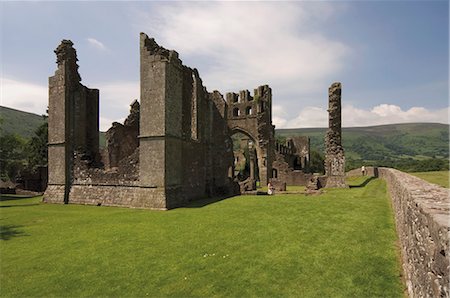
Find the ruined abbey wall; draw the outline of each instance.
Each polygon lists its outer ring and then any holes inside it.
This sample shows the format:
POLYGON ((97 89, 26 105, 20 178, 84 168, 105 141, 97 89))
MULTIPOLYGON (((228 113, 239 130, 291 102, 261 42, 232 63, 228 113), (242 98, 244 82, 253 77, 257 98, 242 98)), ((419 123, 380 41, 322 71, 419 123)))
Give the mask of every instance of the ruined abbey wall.
POLYGON ((136 100, 131 104, 130 113, 124 123, 115 122, 106 133, 106 148, 99 150, 99 90, 87 88, 80 83, 76 53, 70 41, 64 40, 56 50, 58 69, 49 81, 49 166, 50 178, 44 201, 49 202, 70 203, 162 209, 169 209, 184 205, 194 199, 218 196, 226 196, 256 189, 256 182, 266 185, 275 173, 271 169, 275 164, 276 177, 278 169, 283 181, 291 185, 305 185, 308 178, 304 171, 309 161, 309 139, 299 137, 290 139, 285 149, 275 146, 274 129, 272 122, 272 89, 267 85, 257 86, 252 95, 248 90, 222 95, 218 91, 208 92, 204 86, 197 70, 184 65, 175 51, 163 48, 142 32, 140 38, 140 102, 136 100), (251 140, 249 154, 249 178, 242 182, 235 175, 232 135, 238 132, 243 133, 251 140))
POLYGON ((296 136, 286 140, 286 144, 275 143, 275 158, 272 167, 272 177, 271 182, 275 184, 280 181, 284 182, 288 185, 295 185, 306 186, 312 175, 312 174, 308 172, 308 168, 310 157, 310 141, 308 137, 302 136, 296 136))
POLYGON ((397 233, 400 241, 403 266, 409 297, 450 297, 449 287, 450 281, 450 258, 449 254, 450 242, 450 190, 430 183, 406 173, 391 168, 378 168, 379 176, 386 180, 394 209, 397 233))
POLYGON ((266 185, 271 177, 272 169, 272 164, 275 158, 274 153, 275 148, 274 127, 272 124, 272 90, 267 84, 254 89, 253 97, 248 90, 243 90, 238 93, 226 93, 226 102, 228 107, 227 116, 227 122, 230 133, 239 132, 243 133, 250 137, 255 143, 256 154, 259 172, 259 178, 262 185, 266 185))
POLYGON ((78 69, 76 52, 71 41, 63 40, 61 44, 55 51, 58 67, 53 76, 49 78, 49 128, 48 151, 49 156, 48 167, 49 176, 46 194, 46 200, 50 202, 63 203, 68 201, 70 188, 66 186, 72 184, 72 178, 74 151, 79 152, 79 157, 91 163, 97 163, 101 157, 98 152, 99 146, 99 122, 98 118, 99 104, 99 91, 95 89, 89 89, 80 83, 81 79, 78 69))
POLYGON ((197 70, 183 65, 176 52, 161 47, 152 39, 142 33, 140 38, 141 62, 141 92, 140 105, 136 100, 131 106, 130 114, 123 124, 115 122, 106 134, 107 146, 100 155, 98 143, 98 90, 92 90, 81 85, 75 50, 70 41, 63 41, 56 51, 59 68, 49 82, 50 95, 49 102, 49 160, 51 180, 44 196, 44 202, 72 203, 162 209, 168 209, 184 205, 191 200, 211 196, 221 196, 234 194, 236 187, 232 180, 233 153, 227 120, 227 105, 219 92, 208 93, 203 85, 197 70))
POLYGON ((184 66, 175 51, 169 51, 161 47, 152 39, 148 38, 145 34, 141 34, 141 110, 140 133, 140 161, 141 173, 140 180, 142 185, 147 187, 166 188, 167 208, 183 205, 192 199, 204 197, 208 195, 227 194, 231 193, 232 183, 228 177, 229 169, 233 161, 232 151, 223 150, 232 144, 228 134, 226 120, 221 116, 225 112, 219 93, 209 94, 203 84, 197 70, 184 66), (219 163, 215 162, 218 156, 223 160, 219 163))

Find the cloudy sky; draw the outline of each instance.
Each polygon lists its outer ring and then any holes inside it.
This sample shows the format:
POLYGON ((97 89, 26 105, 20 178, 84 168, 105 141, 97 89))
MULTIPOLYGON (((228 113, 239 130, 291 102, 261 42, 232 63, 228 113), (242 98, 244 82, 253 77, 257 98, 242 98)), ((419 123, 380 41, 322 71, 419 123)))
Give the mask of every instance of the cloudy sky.
POLYGON ((28 2, 0 2, 1 46, 1 105, 40 114, 46 111, 48 78, 56 69, 54 50, 63 38, 72 40, 78 54, 82 83, 88 87, 100 89, 101 129, 106 130, 113 121, 122 121, 128 113, 130 103, 139 96, 139 31, 155 38, 160 45, 178 51, 184 64, 198 69, 208 91, 218 90, 222 93, 247 89, 252 90, 260 85, 269 84, 273 91, 273 120, 277 128, 327 127, 327 88, 332 82, 341 81, 343 86, 343 124, 348 127, 407 122, 431 122, 448 123, 449 101, 449 1, 334 1, 246 2, 132 2, 126 1, 48 2, 32 1, 28 2))

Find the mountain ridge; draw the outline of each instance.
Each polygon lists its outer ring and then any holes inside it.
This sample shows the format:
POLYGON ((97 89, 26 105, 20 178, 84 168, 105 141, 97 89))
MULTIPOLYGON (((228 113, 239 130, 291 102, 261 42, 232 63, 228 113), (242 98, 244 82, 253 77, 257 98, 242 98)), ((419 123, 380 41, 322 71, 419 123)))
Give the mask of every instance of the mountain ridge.
MULTIPOLYGON (((400 163, 437 159, 442 163, 449 157, 449 125, 440 123, 397 123, 372 126, 346 127, 342 128, 342 138, 348 166, 356 167, 362 164, 367 164, 391 166, 400 163)), ((31 138, 36 130, 45 120, 43 116, 6 107, 0 106, 1 130, 2 134, 14 133, 25 139, 31 138)), ((310 137, 311 150, 324 154, 324 139, 327 128, 322 128, 298 128, 276 129, 276 140, 283 142, 286 138, 298 135, 310 137)), ((104 132, 100 132, 100 140, 103 146, 105 142, 104 137, 104 132)))

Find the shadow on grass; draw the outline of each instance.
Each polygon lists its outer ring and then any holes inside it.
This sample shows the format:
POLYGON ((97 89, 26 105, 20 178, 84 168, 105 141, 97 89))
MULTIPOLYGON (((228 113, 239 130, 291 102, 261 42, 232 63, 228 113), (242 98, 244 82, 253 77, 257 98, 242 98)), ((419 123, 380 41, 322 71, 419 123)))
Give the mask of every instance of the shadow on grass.
POLYGON ((224 196, 226 197, 207 198, 196 200, 189 203, 185 206, 181 207, 182 208, 200 208, 214 203, 233 197, 231 196, 224 196))
POLYGON ((349 185, 350 188, 355 188, 364 187, 371 181, 377 178, 372 176, 371 177, 367 177, 363 182, 358 185, 349 185))
POLYGON ((16 207, 20 207, 35 206, 39 205, 39 203, 35 203, 31 204, 25 204, 9 205, 4 205, 0 206, 0 208, 5 208, 16 207))
POLYGON ((24 195, 17 195, 5 194, 1 194, 0 197, 0 201, 4 201, 17 200, 26 199, 35 197, 36 196, 24 195))
POLYGON ((10 225, 0 225, 0 240, 9 240, 14 237, 27 236, 29 236, 19 229, 23 227, 24 226, 10 225))
MULTIPOLYGON (((233 195, 219 197, 201 199, 190 202, 185 206, 179 207, 180 208, 199 208, 212 204, 241 195, 246 195, 244 194, 237 194, 233 195)), ((247 193, 245 194, 249 195, 268 196, 267 192, 263 191, 256 191, 247 193)))

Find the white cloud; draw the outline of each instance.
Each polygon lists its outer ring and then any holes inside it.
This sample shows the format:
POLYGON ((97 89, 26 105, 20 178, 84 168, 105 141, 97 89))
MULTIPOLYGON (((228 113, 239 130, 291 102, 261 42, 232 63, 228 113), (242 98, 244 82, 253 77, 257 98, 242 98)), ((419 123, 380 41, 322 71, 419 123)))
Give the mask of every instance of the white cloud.
POLYGON ((106 50, 106 49, 105 45, 101 42, 94 38, 87 38, 88 43, 95 48, 101 50, 106 50))
POLYGON ((139 82, 110 82, 106 83, 91 84, 90 88, 95 88, 100 90, 100 130, 105 131, 111 127, 112 122, 123 122, 129 113, 130 105, 135 99, 139 99, 140 89, 139 82))
POLYGON ((223 2, 203 3, 183 3, 157 6, 158 14, 138 12, 136 26, 154 36, 159 43, 165 47, 178 50, 181 58, 188 57, 194 61, 209 61, 202 64, 201 75, 209 90, 217 89, 223 92, 251 88, 268 83, 275 90, 282 90, 285 94, 292 90, 304 92, 317 91, 320 85, 316 82, 326 80, 341 70, 345 63, 344 59, 349 53, 349 48, 341 42, 333 40, 315 32, 307 31, 311 24, 320 23, 333 13, 328 4, 306 5, 300 2, 287 2, 279 3, 223 2))
POLYGON ((40 115, 45 113, 48 105, 48 90, 47 86, 43 86, 27 82, 2 77, 0 78, 1 86, 1 96, 0 105, 8 107, 40 115))
MULTIPOLYGON (((121 122, 126 118, 129 113, 130 105, 134 100, 139 98, 139 82, 110 82, 106 83, 95 83, 87 86, 90 88, 95 88, 100 90, 100 130, 106 131, 114 121, 121 122)), ((27 82, 20 81, 2 77, 0 78, 1 86, 1 90, 0 105, 40 115, 46 112, 48 104, 48 87, 27 82)))
POLYGON ((344 106, 343 111, 343 125, 348 127, 353 126, 359 126, 378 125, 394 123, 425 122, 449 123, 449 107, 446 108, 434 110, 427 109, 423 107, 412 107, 406 110, 402 110, 398 105, 382 104, 377 106, 376 106, 369 110, 358 109, 352 106, 344 106))
MULTIPOLYGON (((342 122, 344 127, 367 126, 400 123, 423 122, 433 122, 449 124, 449 115, 450 107, 434 110, 427 109, 423 107, 415 107, 405 110, 398 106, 387 104, 382 104, 367 110, 358 108, 351 105, 344 106, 342 110, 342 122)), ((317 127, 328 127, 328 113, 325 108, 317 107, 305 107, 299 112, 298 116, 293 119, 289 120, 284 117, 274 109, 274 118, 276 118, 278 123, 277 128, 294 128, 317 127)))
POLYGON ((317 107, 313 107, 309 106, 302 109, 299 113, 297 117, 288 121, 287 122, 286 127, 292 128, 315 127, 324 127, 328 126, 328 113, 325 108, 317 107))

